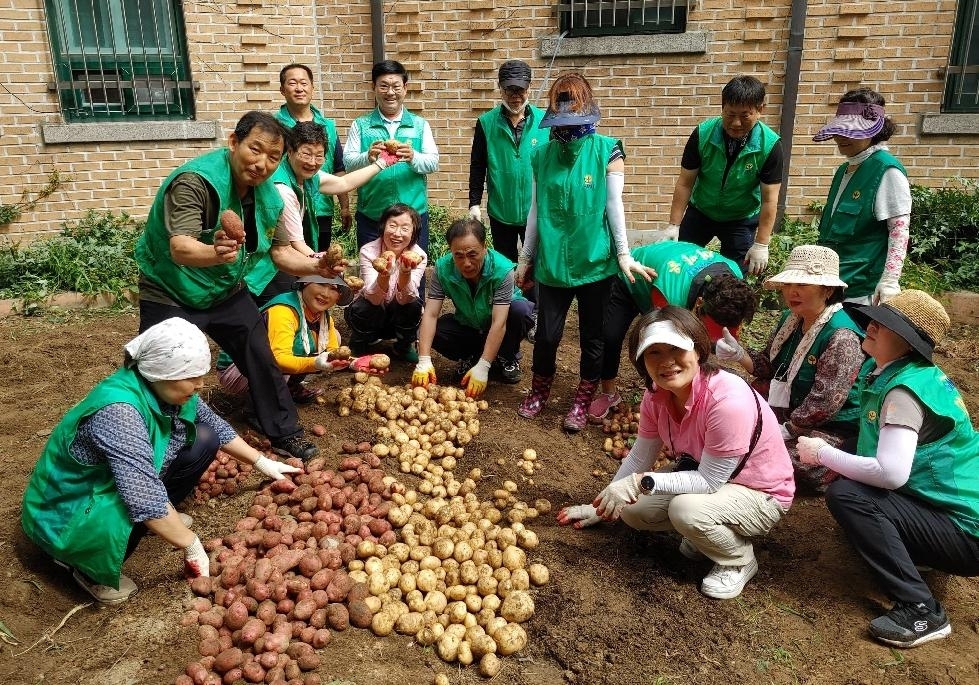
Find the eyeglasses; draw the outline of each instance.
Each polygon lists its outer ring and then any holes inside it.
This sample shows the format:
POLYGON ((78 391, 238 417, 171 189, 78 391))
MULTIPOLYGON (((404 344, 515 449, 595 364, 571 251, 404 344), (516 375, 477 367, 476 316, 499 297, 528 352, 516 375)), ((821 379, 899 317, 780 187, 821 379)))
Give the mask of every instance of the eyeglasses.
POLYGON ((403 84, 379 83, 375 87, 378 92, 383 93, 401 93, 405 88, 403 84))
POLYGON ((297 152, 296 155, 299 159, 307 163, 314 164, 322 164, 325 160, 325 155, 321 153, 322 154, 315 155, 311 153, 305 152, 297 152))
POLYGON ((507 86, 502 89, 505 95, 509 96, 513 96, 522 95, 526 94, 527 90, 526 88, 522 88, 518 86, 507 86))

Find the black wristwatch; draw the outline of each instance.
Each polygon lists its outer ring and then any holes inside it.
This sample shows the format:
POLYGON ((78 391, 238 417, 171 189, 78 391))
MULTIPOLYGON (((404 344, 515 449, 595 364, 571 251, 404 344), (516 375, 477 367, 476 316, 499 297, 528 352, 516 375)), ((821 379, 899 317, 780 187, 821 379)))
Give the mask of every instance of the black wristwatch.
POLYGON ((646 475, 642 477, 639 483, 639 487, 641 494, 646 495, 650 495, 655 487, 655 482, 652 476, 646 475))

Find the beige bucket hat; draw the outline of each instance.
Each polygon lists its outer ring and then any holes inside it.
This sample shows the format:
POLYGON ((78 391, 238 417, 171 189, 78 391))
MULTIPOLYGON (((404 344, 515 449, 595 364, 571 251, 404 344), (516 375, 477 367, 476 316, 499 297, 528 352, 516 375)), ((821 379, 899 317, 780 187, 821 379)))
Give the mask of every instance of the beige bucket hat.
POLYGON ((770 290, 788 284, 819 285, 831 287, 841 287, 846 288, 847 284, 839 278, 839 258, 836 252, 827 247, 815 245, 802 245, 793 248, 781 272, 769 278, 764 282, 763 287, 770 290))

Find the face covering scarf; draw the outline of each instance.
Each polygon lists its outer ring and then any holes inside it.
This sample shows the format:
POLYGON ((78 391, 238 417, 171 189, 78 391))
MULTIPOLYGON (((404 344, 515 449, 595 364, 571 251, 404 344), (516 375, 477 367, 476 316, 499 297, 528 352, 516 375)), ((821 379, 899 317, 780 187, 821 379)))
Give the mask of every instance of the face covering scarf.
POLYGON ((596 132, 595 124, 584 124, 586 125, 557 127, 552 128, 552 137, 563 143, 568 143, 581 138, 585 136, 596 132))

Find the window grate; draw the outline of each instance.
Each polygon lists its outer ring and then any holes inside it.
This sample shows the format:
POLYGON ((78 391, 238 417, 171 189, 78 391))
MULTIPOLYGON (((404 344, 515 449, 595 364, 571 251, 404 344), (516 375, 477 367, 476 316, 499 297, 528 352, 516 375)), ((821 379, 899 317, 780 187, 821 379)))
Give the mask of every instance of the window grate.
POLYGON ((683 33, 686 29, 687 13, 689 0, 565 0, 557 5, 561 31, 572 37, 666 33, 683 33))
POLYGON ((180 0, 45 0, 56 77, 55 85, 66 121, 131 118, 168 119, 188 119, 194 116, 193 90, 189 71, 180 0))
POLYGON ((942 112, 959 113, 979 112, 979 0, 959 0, 956 21, 945 82, 942 112))

